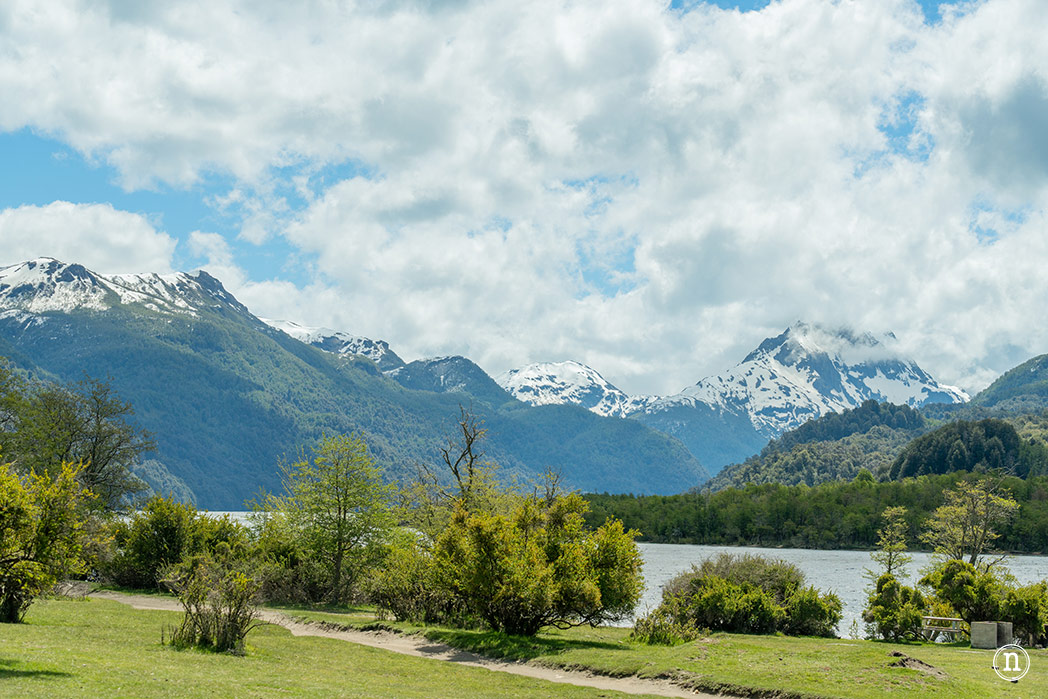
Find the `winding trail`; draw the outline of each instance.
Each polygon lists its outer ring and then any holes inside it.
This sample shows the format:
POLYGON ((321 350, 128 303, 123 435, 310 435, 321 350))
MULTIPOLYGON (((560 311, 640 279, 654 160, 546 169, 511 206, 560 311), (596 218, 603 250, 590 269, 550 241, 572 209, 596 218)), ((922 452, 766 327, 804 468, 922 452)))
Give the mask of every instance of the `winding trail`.
MULTIPOLYGON (((497 660, 454 648, 445 644, 434 642, 417 635, 327 628, 318 624, 299 622, 282 613, 264 609, 259 612, 262 620, 288 629, 295 636, 312 636, 332 638, 406 655, 420 657, 565 684, 636 694, 693 699, 723 699, 725 695, 714 695, 691 690, 667 680, 633 677, 612 677, 581 671, 551 668, 529 663, 497 660)), ((138 609, 182 611, 181 604, 176 599, 96 590, 88 596, 119 602, 138 609)))

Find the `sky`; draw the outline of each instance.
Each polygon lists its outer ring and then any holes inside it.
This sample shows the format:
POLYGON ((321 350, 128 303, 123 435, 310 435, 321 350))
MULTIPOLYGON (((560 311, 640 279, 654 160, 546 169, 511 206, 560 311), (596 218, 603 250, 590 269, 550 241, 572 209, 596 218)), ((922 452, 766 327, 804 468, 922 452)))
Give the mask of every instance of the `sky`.
POLYGON ((0 9, 0 266, 46 255, 105 273, 207 269, 256 314, 386 340, 405 359, 463 353, 493 375, 533 361, 581 360, 628 393, 670 394, 736 364, 755 346, 798 320, 898 336, 901 348, 941 381, 977 392, 1004 370, 1048 350, 1048 235, 1048 16, 1041 0, 989 0, 942 3, 899 0, 646 1, 638 0, 433 1, 97 0, 9 0, 0 9))

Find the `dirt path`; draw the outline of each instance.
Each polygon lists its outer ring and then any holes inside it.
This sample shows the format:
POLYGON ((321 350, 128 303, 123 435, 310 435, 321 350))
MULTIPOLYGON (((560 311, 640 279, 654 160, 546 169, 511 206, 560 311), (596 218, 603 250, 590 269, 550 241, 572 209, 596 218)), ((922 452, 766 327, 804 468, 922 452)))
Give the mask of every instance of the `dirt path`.
MULTIPOLYGON (((284 614, 268 610, 261 610, 260 617, 264 621, 285 627, 295 636, 313 636, 333 638, 402 654, 432 659, 555 682, 633 694, 643 694, 667 697, 682 697, 690 699, 723 699, 723 695, 714 695, 692 691, 669 681, 634 677, 616 678, 585 672, 550 668, 528 663, 500 661, 464 651, 414 635, 385 632, 369 632, 326 628, 316 624, 298 622, 284 614)), ((182 611, 180 603, 176 599, 102 591, 96 591, 89 596, 120 602, 139 609, 182 611)))

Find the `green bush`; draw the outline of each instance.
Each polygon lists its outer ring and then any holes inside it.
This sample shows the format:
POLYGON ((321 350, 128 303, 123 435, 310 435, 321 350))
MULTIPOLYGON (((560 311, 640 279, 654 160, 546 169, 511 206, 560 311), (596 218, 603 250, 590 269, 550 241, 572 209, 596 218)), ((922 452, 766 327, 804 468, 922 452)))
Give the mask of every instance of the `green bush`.
POLYGON ((585 623, 597 625, 632 613, 641 591, 641 559, 633 540, 636 532, 626 532, 618 520, 608 521, 596 531, 588 530, 582 517, 587 505, 578 494, 520 497, 512 514, 471 513, 460 507, 434 545, 434 584, 461 600, 465 608, 493 629, 521 635, 533 635, 544 626, 566 626, 585 623))
POLYGON ((681 622, 675 619, 667 608, 660 606, 644 617, 637 619, 629 637, 632 640, 651 645, 677 645, 694 640, 703 633, 689 622, 681 622))
POLYGON ((249 547, 248 533, 244 526, 226 516, 215 518, 199 513, 193 506, 155 495, 126 522, 116 520, 111 525, 113 542, 116 552, 102 570, 102 574, 116 584, 134 588, 152 588, 160 585, 164 573, 169 567, 182 561, 185 557, 214 550, 222 544, 239 556, 245 556, 249 547))
POLYGON ((690 580, 707 576, 721 578, 736 585, 748 585, 757 587, 771 594, 778 603, 782 604, 792 595, 793 591, 802 587, 805 581, 804 575, 797 566, 780 559, 773 559, 760 555, 747 553, 740 555, 728 553, 722 553, 705 560, 697 566, 693 566, 691 571, 680 574, 668 582, 663 588, 663 599, 673 596, 686 589, 690 580))
POLYGON ((224 544, 219 546, 215 556, 206 554, 189 558, 168 570, 167 581, 177 592, 184 609, 183 620, 179 628, 172 633, 171 644, 177 647, 195 646, 236 654, 243 654, 246 635, 258 624, 257 597, 260 586, 258 579, 244 571, 245 563, 232 558, 229 548, 224 544))
POLYGON ((1027 586, 1009 589, 1001 605, 1001 618, 1012 622, 1014 635, 1030 646, 1043 644, 1048 638, 1048 582, 1043 581, 1027 586))
POLYGON ((955 610, 958 616, 967 622, 1001 619, 1001 605, 1007 593, 1007 581, 1002 579, 994 570, 979 570, 968 562, 956 559, 950 559, 941 563, 930 573, 920 580, 921 585, 931 588, 938 599, 947 603, 955 610))
POLYGON ((368 600, 397 619, 425 623, 444 623, 462 627, 476 626, 476 619, 471 617, 466 605, 445 586, 438 584, 433 554, 415 531, 403 530, 395 535, 388 548, 383 564, 374 570, 365 585, 368 600))
POLYGON ((786 621, 784 632, 789 635, 800 636, 816 636, 833 637, 842 616, 842 605, 839 597, 833 593, 822 595, 812 586, 795 590, 788 600, 785 607, 786 621))
POLYGON ((918 590, 900 584, 892 574, 884 573, 877 581, 875 589, 871 594, 863 618, 866 623, 868 638, 896 641, 919 638, 921 633, 922 618, 926 613, 928 603, 918 590))
POLYGON ((812 587, 804 587, 804 576, 795 565, 750 554, 743 555, 721 554, 676 577, 663 588, 663 604, 642 621, 645 631, 635 637, 652 642, 682 638, 699 628, 740 633, 768 634, 780 632, 789 634, 832 636, 841 616, 841 602, 835 594, 822 595, 812 587))
POLYGON ((114 538, 118 553, 113 559, 107 572, 110 579, 117 584, 134 588, 149 588, 158 586, 163 572, 170 566, 181 561, 183 557, 198 552, 194 538, 194 522, 198 514, 193 506, 155 495, 145 505, 141 511, 134 514, 128 523, 118 522, 114 524, 114 538))

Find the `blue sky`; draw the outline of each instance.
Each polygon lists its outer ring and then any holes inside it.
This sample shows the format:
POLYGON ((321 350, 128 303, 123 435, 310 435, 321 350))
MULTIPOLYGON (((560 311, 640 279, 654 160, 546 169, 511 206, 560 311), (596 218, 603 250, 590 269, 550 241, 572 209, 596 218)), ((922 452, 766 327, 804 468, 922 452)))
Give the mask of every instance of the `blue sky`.
POLYGON ((1041 116, 1048 107, 1044 12, 1036 0, 999 0, 941 5, 925 0, 797 0, 666 4, 628 0, 478 4, 300 9, 283 3, 183 0, 163 5, 48 3, 15 0, 0 9, 0 40, 18 48, 0 77, 0 244, 9 264, 37 254, 73 259, 104 272, 207 268, 258 314, 385 339, 404 357, 465 353, 493 374, 532 361, 575 359, 592 365, 629 393, 671 392, 737 362, 759 341, 799 319, 896 333, 907 350, 939 378, 976 390, 1017 359, 1045 351, 1048 331, 1030 327, 1025 309, 1044 304, 1044 223, 1048 162, 1041 116))

